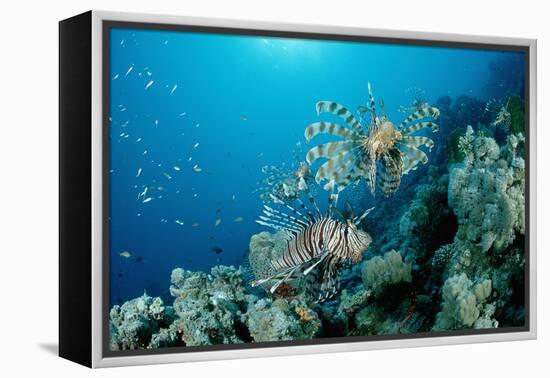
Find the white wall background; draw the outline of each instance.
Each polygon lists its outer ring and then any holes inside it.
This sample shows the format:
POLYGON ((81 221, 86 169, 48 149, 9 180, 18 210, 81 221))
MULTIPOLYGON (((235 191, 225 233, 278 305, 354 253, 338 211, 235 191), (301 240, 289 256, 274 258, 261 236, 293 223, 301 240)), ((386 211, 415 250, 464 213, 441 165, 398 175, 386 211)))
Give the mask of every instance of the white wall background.
POLYGON ((547 104, 550 100, 547 69, 548 53, 545 45, 550 39, 548 12, 543 1, 421 0, 383 1, 323 0, 255 0, 189 0, 169 1, 159 0, 33 1, 3 1, 0 28, 0 89, 2 94, 0 109, 0 281, 0 375, 5 377, 28 376, 90 376, 111 377, 124 375, 140 377, 163 376, 196 377, 280 377, 284 376, 333 377, 351 376, 368 377, 462 377, 466 376, 517 377, 548 376, 549 362, 548 288, 549 283, 544 247, 548 245, 548 223, 542 219, 550 210, 545 196, 550 189, 547 176, 550 160, 547 104), (57 21, 92 8, 99 9, 321 24, 538 38, 539 42, 538 140, 539 152, 539 221, 538 225, 539 283, 539 340, 535 341, 380 351, 202 363, 108 369, 93 372, 55 356, 57 337, 57 253, 58 192, 57 151, 58 146, 57 119, 58 62, 57 21))

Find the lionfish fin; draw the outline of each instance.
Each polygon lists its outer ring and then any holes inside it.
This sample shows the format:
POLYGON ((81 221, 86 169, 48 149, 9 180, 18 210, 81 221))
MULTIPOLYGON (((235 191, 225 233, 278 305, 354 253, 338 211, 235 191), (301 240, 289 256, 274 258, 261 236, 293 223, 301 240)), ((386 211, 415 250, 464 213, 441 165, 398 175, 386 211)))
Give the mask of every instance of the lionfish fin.
POLYGON ((440 114, 440 112, 437 108, 429 106, 425 106, 410 115, 399 125, 398 129, 401 130, 410 123, 419 119, 426 118, 424 117, 438 118, 440 114))
POLYGON ((301 265, 296 266, 288 269, 288 273, 287 274, 285 270, 284 272, 284 276, 277 281, 269 290, 271 294, 273 294, 281 284, 290 279, 294 273, 300 266, 301 265))
POLYGON ((361 125, 353 115, 347 108, 342 105, 332 101, 320 101, 316 103, 316 110, 318 115, 322 113, 330 113, 336 115, 340 117, 353 129, 359 132, 361 131, 361 125))
POLYGON ((267 224, 261 224, 263 225, 270 224, 270 226, 276 226, 288 231, 295 233, 300 233, 303 229, 300 227, 298 227, 291 223, 286 221, 277 219, 274 217, 268 215, 267 217, 265 216, 259 216, 261 223, 262 221, 267 224))
POLYGON ((325 122, 318 122, 310 125, 306 128, 304 135, 308 142, 316 136, 323 133, 341 137, 346 139, 350 139, 358 134, 356 132, 345 127, 343 127, 335 123, 325 122))
POLYGON ((375 207, 372 207, 368 209, 360 216, 356 217, 352 220, 355 225, 358 226, 362 221, 364 219, 373 211, 375 207))
POLYGON ((368 91, 369 101, 369 105, 371 112, 371 119, 373 124, 376 124, 376 118, 377 120, 376 111, 376 103, 372 93, 371 83, 369 81, 367 85, 368 91))
POLYGON ((427 137, 421 136, 404 136, 406 137, 402 137, 402 140, 407 146, 411 146, 416 148, 421 146, 423 145, 427 147, 431 150, 433 148, 434 144, 433 140, 427 137))
POLYGON ((326 262, 319 295, 318 299, 320 302, 324 302, 334 296, 337 292, 339 288, 340 284, 339 277, 340 269, 338 259, 332 258, 326 262))
POLYGON ((392 149, 382 156, 380 163, 380 168, 377 172, 378 178, 377 182, 380 190, 387 197, 393 195, 398 189, 400 185, 403 167, 403 160, 401 151, 397 149, 392 149))
POLYGON ((317 257, 319 257, 318 261, 317 261, 303 271, 303 275, 305 276, 309 274, 314 268, 323 262, 325 258, 329 255, 328 252, 329 251, 324 251, 317 257))
POLYGON ((350 166, 354 159, 349 150, 345 150, 328 160, 319 167, 315 176, 316 183, 319 183, 324 180, 333 180, 336 184, 340 184, 339 178, 342 176, 342 172, 348 171, 347 167, 350 166))
POLYGON ((429 121, 427 122, 422 122, 414 123, 408 127, 403 129, 402 132, 405 135, 409 135, 415 132, 426 128, 429 128, 433 131, 431 132, 435 132, 439 131, 439 125, 433 122, 429 121))
POLYGON ((267 216, 271 216, 289 223, 297 227, 302 229, 309 225, 305 222, 293 216, 272 208, 264 204, 264 209, 263 211, 267 216))
POLYGON ((416 169, 419 162, 425 164, 428 162, 428 158, 426 154, 421 150, 414 147, 407 151, 405 156, 403 158, 404 163, 403 166, 403 174, 407 174, 412 170, 416 169))
POLYGON ((293 207, 289 205, 272 194, 270 194, 270 197, 273 202, 281 205, 287 208, 299 218, 301 218, 307 224, 311 223, 311 219, 310 219, 302 213, 293 207))
POLYGON ((308 164, 312 164, 316 160, 320 158, 330 158, 342 152, 348 151, 353 146, 353 142, 349 140, 343 140, 341 141, 330 142, 318 145, 314 147, 309 150, 306 156, 306 160, 308 164))

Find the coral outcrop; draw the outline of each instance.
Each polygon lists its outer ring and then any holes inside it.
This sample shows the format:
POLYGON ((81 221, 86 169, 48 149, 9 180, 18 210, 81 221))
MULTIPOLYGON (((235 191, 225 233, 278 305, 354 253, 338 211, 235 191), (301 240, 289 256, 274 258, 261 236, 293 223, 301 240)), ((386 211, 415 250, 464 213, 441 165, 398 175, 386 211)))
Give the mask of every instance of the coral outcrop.
POLYGON ((123 350, 145 348, 149 345, 153 333, 157 332, 161 327, 169 325, 173 319, 174 315, 171 307, 165 307, 161 297, 152 298, 145 293, 140 297, 125 302, 122 306, 114 305, 110 312, 110 322, 111 338, 110 342, 111 350, 123 350))
POLYGON ((172 271, 170 292, 174 299, 173 307, 177 316, 178 330, 185 345, 192 346, 226 343, 240 343, 249 337, 247 332, 239 333, 244 327, 240 322, 241 315, 247 311, 248 304, 256 299, 245 291, 242 271, 231 266, 217 266, 212 268, 211 273, 207 274, 203 272, 192 272, 179 268, 172 271))
POLYGON ((256 279, 260 279, 270 276, 276 272, 271 264, 271 263, 282 255, 285 246, 283 236, 281 233, 273 234, 265 231, 254 235, 250 238, 248 260, 251 268, 256 279))
POLYGON ((524 190, 525 186, 525 162, 517 153, 519 144, 523 142, 523 136, 509 136, 507 145, 501 149, 492 138, 483 137, 465 138, 473 132, 470 126, 464 138, 463 149, 465 153, 465 161, 451 168, 448 195, 448 200, 459 220, 460 225, 458 237, 463 240, 479 247, 482 252, 486 252, 492 247, 497 253, 506 249, 514 240, 517 234, 525 234, 524 190))
POLYGON ((362 272, 363 282, 366 288, 372 290, 375 295, 380 294, 386 286, 402 282, 411 282, 411 265, 403 262, 402 257, 398 252, 393 250, 384 254, 384 257, 376 256, 365 263, 362 272))
POLYGON ((317 313, 309 308, 305 304, 295 300, 289 302, 283 299, 278 299, 274 301, 268 298, 264 298, 251 305, 245 319, 251 335, 254 341, 258 342, 267 341, 288 340, 311 339, 320 333, 322 327, 321 322, 317 313))
POLYGON ((492 291, 492 281, 487 279, 475 284, 463 273, 447 278, 442 290, 443 301, 442 306, 442 311, 437 314, 435 324, 433 330, 448 330, 455 329, 470 328, 475 325, 479 328, 495 327, 498 326, 498 322, 490 318, 494 312, 494 304, 486 309, 484 305, 487 300, 490 296, 492 291), (483 312, 483 317, 479 319, 483 312))

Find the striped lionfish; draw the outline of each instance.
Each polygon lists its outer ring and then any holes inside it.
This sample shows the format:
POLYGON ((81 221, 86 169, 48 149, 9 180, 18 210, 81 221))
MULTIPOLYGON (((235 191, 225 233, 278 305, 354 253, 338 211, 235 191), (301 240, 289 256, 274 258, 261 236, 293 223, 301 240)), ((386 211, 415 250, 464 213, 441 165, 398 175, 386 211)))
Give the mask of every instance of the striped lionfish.
POLYGON ((258 183, 260 187, 253 192, 260 192, 260 198, 265 202, 271 202, 271 195, 275 196, 280 200, 293 200, 299 197, 302 192, 309 190, 309 186, 314 180, 310 167, 306 162, 299 162, 297 166, 289 169, 268 165, 262 167, 262 171, 267 177, 258 183))
POLYGON ((352 182, 357 182, 362 176, 366 179, 374 196, 377 186, 386 197, 393 195, 399 187, 402 175, 416 169, 419 162, 427 163, 428 159, 426 153, 418 148, 423 145, 431 149, 435 143, 428 137, 411 135, 418 131, 429 127, 434 132, 438 131, 438 125, 431 121, 416 122, 428 117, 435 119, 440 115, 439 110, 426 104, 407 117, 399 126, 395 126, 386 115, 381 101, 381 116, 377 115, 374 97, 368 83, 369 107, 360 107, 361 123, 345 107, 335 102, 321 101, 316 104, 317 114, 330 113, 341 117, 349 127, 345 127, 335 123, 319 122, 312 124, 305 129, 305 137, 308 142, 318 134, 327 134, 342 137, 343 140, 321 144, 311 149, 306 156, 306 161, 310 164, 321 157, 328 160, 318 168, 315 178, 316 182, 326 181, 324 188, 328 191, 341 191, 352 182), (365 113, 370 113, 370 120, 362 118, 365 113))
POLYGON ((326 214, 321 213, 311 195, 309 201, 315 205, 316 214, 312 214, 298 198, 301 209, 305 209, 306 214, 274 197, 273 201, 289 209, 292 215, 264 205, 263 215, 256 223, 284 232, 286 240, 286 246, 280 258, 270 261, 276 273, 269 277, 253 281, 251 286, 257 286, 270 281, 276 281, 269 290, 273 294, 282 283, 303 276, 307 276, 314 268, 319 267, 318 273, 322 276, 318 301, 324 301, 336 294, 339 288, 339 282, 338 275, 343 264, 347 262, 356 263, 361 261, 363 252, 367 249, 372 240, 371 235, 357 227, 373 208, 369 209, 360 216, 354 216, 343 222, 332 218, 333 202, 329 202, 329 207, 326 214))

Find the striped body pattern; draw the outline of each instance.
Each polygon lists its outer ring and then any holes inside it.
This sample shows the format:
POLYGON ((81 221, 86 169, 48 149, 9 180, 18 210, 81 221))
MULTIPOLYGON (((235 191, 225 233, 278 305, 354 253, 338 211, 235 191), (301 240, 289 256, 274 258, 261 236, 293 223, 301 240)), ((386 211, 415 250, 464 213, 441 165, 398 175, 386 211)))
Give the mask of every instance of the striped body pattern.
POLYGON ((361 217, 355 217, 344 222, 334 219, 329 215, 322 215, 316 206, 318 214, 314 215, 309 210, 306 215, 290 206, 283 204, 293 215, 277 210, 265 205, 264 210, 265 216, 261 216, 257 223, 286 233, 286 247, 281 257, 271 262, 276 273, 272 276, 253 282, 253 287, 273 280, 277 281, 269 288, 272 293, 284 282, 309 273, 317 267, 322 277, 319 300, 325 300, 336 294, 338 287, 338 275, 342 264, 346 262, 357 263, 361 261, 362 255, 372 241, 370 235, 357 227, 360 223, 372 209, 367 210, 361 217))
POLYGON ((369 82, 368 87, 369 107, 359 106, 360 121, 345 107, 335 102, 321 101, 316 104, 317 114, 328 113, 341 117, 345 122, 345 126, 328 122, 319 122, 309 125, 305 131, 305 137, 308 142, 321 133, 340 137, 341 140, 321 144, 309 150, 305 160, 311 165, 318 159, 323 158, 327 160, 319 167, 315 176, 317 183, 325 182, 324 188, 330 192, 343 190, 349 184, 365 177, 374 195, 377 187, 385 196, 391 196, 398 190, 402 176, 417 168, 419 162, 428 163, 428 157, 420 147, 425 145, 430 151, 434 144, 433 140, 424 136, 412 135, 423 129, 430 129, 434 132, 438 131, 438 125, 429 119, 437 119, 440 113, 438 109, 425 104, 410 115, 397 127, 387 118, 381 101, 381 116, 377 115, 376 105, 369 82), (370 117, 364 116, 370 113, 370 117))

